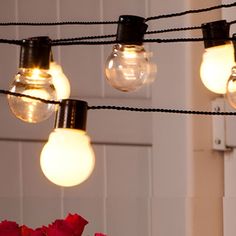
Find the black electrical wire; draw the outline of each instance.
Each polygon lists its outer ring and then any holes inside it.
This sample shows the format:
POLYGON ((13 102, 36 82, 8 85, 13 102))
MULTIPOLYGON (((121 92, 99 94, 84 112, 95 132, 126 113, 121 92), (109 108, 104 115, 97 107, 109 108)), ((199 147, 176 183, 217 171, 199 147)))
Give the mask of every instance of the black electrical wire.
MULTIPOLYGON (((168 113, 183 114, 202 115, 225 115, 235 116, 236 112, 232 112, 204 111, 184 110, 177 109, 173 109, 153 108, 143 108, 131 107, 121 106, 103 105, 99 105, 97 106, 88 106, 88 110, 107 110, 126 111, 136 112, 155 113, 168 113)), ((12 92, 7 90, 0 89, 0 93, 2 94, 14 96, 19 97, 24 97, 40 101, 41 102, 48 104, 55 104, 60 105, 61 103, 60 101, 50 100, 44 99, 37 97, 32 96, 19 93, 12 92)))
POLYGON ((61 42, 65 42, 85 40, 101 39, 106 38, 112 38, 116 37, 116 34, 112 34, 108 35, 104 35, 90 36, 85 36, 72 38, 68 38, 60 39, 52 40, 54 44, 60 43, 61 42))
POLYGON ((6 90, 0 89, 0 93, 2 94, 14 96, 18 97, 22 97, 29 98, 35 100, 37 100, 44 103, 51 104, 60 104, 60 101, 57 101, 44 99, 37 97, 32 96, 24 94, 13 92, 6 90))
MULTIPOLYGON (((227 40, 236 41, 236 39, 231 37, 227 38, 182 38, 164 39, 144 39, 143 42, 146 43, 168 43, 187 42, 197 42, 209 40, 227 40)), ((56 41, 52 40, 51 43, 52 46, 60 46, 79 45, 104 45, 113 44, 124 43, 121 41, 112 40, 102 41, 85 41, 81 40, 75 41, 56 41)))
POLYGON ((146 22, 152 20, 156 20, 166 18, 176 17, 185 15, 190 14, 192 14, 206 12, 218 9, 224 8, 228 8, 236 6, 236 2, 234 2, 230 4, 223 4, 210 7, 206 8, 197 9, 184 11, 182 12, 177 13, 167 14, 156 16, 146 18, 146 22))
MULTIPOLYGON (((118 21, 64 21, 60 22, 0 22, 0 26, 48 26, 67 25, 93 25, 104 24, 102 25, 109 24, 117 24, 120 22, 118 21)), ((150 17, 146 18, 146 22, 152 20, 175 17, 181 16, 189 14, 193 14, 197 13, 206 12, 222 8, 228 8, 236 6, 236 2, 232 2, 234 3, 227 4, 223 4, 205 8, 190 10, 185 11, 176 13, 166 14, 155 16, 150 17)))
POLYGON ((22 45, 22 40, 16 40, 4 39, 0 39, 0 43, 8 44, 15 45, 22 45))
POLYGON ((118 21, 63 21, 61 22, 0 22, 0 26, 50 26, 67 25, 93 25, 104 24, 102 25, 109 24, 118 24, 118 21))
POLYGON ((156 113, 168 113, 183 114, 202 115, 231 115, 235 116, 236 114, 236 112, 227 112, 209 111, 200 111, 176 109, 172 109, 154 108, 139 108, 133 107, 115 106, 108 106, 104 105, 102 106, 89 106, 88 109, 91 110, 109 110, 126 111, 137 112, 156 113))

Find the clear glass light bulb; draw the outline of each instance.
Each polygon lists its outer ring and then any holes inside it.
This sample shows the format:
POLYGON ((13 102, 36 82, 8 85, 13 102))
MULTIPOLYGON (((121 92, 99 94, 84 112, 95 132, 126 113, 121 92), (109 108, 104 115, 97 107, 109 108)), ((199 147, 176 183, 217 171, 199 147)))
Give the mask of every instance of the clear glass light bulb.
POLYGON ((44 174, 50 181, 57 185, 66 187, 78 185, 87 179, 91 174, 94 168, 95 164, 95 158, 93 150, 91 146, 89 137, 86 135, 85 131, 73 129, 61 128, 57 128, 50 134, 48 142, 45 145, 41 153, 40 162, 41 167, 44 174))
POLYGON ((227 83, 227 91, 226 96, 227 94, 227 99, 230 105, 235 109, 236 109, 236 67, 235 65, 232 69, 232 72, 227 83))
MULTIPOLYGON (((31 96, 42 98, 42 99, 53 100, 57 99, 55 88, 52 82, 52 77, 47 72, 47 70, 31 69, 20 69, 13 82, 10 88, 10 91, 31 96)), ((49 118, 55 110, 55 105, 42 102, 37 100, 24 97, 20 97, 8 95, 8 102, 11 110, 16 117, 26 122, 35 123, 40 122, 49 118)))
POLYGON ((143 84, 151 82, 155 80, 156 72, 157 72, 156 65, 149 61, 150 56, 145 50, 143 46, 131 45, 124 45, 118 44, 113 47, 113 50, 111 54, 108 58, 106 62, 105 71, 106 78, 112 87, 125 92, 134 91, 140 88, 143 84))
POLYGON ((200 73, 201 79, 204 85, 211 91, 215 93, 221 94, 225 94, 226 92, 226 85, 229 77, 231 73, 231 69, 233 66, 235 62, 234 61, 234 48, 232 43, 229 43, 229 44, 218 46, 207 48, 205 51, 200 69, 200 73))
POLYGON ((53 61, 54 62, 50 62, 50 68, 48 73, 52 76, 52 78, 53 84, 56 90, 58 100, 66 99, 70 97, 70 84, 68 79, 65 74, 64 74, 61 66, 55 62, 53 61))

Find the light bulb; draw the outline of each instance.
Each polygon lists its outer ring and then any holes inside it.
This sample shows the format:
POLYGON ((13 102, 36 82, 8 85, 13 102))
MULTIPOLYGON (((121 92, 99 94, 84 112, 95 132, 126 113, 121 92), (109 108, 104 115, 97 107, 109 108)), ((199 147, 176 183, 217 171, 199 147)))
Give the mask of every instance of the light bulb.
POLYGON ((70 96, 70 84, 68 79, 65 74, 64 74, 61 66, 54 61, 52 61, 50 62, 49 75, 50 73, 52 77, 52 81, 54 86, 56 90, 58 100, 65 99, 69 98, 70 96))
POLYGON ((146 52, 143 46, 143 38, 148 26, 147 25, 144 18, 138 16, 128 15, 123 15, 119 17, 116 40, 119 43, 113 46, 113 50, 111 54, 108 58, 106 62, 105 69, 105 75, 107 80, 111 86, 121 91, 127 92, 134 91, 138 89, 144 84, 154 81, 156 74, 156 65, 150 61, 151 53, 146 52))
POLYGON ((56 114, 55 127, 54 131, 50 134, 48 142, 45 145, 41 153, 40 162, 43 173, 50 181, 58 185, 66 187, 78 185, 87 179, 91 174, 95 165, 95 158, 93 150, 91 146, 89 137, 85 134, 86 127, 87 111, 88 105, 86 101, 66 99, 61 101, 56 114))
POLYGON ((235 109, 236 109, 236 67, 235 65, 232 69, 232 72, 227 83, 227 91, 226 96, 227 94, 227 99, 230 105, 235 109))
POLYGON ((203 55, 202 63, 200 69, 200 73, 201 79, 204 85, 211 91, 215 93, 224 94, 226 93, 226 85, 229 77, 231 73, 231 69, 234 65, 235 64, 234 59, 234 50, 232 42, 227 44, 213 47, 210 47, 206 49, 205 48, 205 53, 203 55))
MULTIPOLYGON (((48 74, 46 70, 32 69, 20 69, 15 78, 10 88, 10 91, 13 92, 31 96, 40 98, 48 100, 54 100, 57 98, 55 89, 52 83, 52 77, 48 74)), ((14 115, 18 118, 26 122, 35 123, 40 122, 49 118, 55 110, 55 105, 47 103, 42 102, 38 100, 24 97, 20 97, 16 96, 8 95, 8 100, 9 106, 14 115)))
POLYGON ((80 130, 72 129, 57 128, 50 134, 49 139, 43 149, 41 153, 40 162, 42 170, 45 176, 52 182, 57 185, 66 187, 78 185, 87 179, 91 174, 94 168, 95 164, 95 159, 93 150, 91 146, 89 138, 84 131, 80 130))
POLYGON ((118 44, 113 47, 112 54, 108 57, 105 68, 105 72, 106 78, 112 87, 125 92, 134 91, 140 88, 143 84, 151 82, 155 79, 156 71, 156 66, 150 62, 150 57, 142 45, 126 45, 118 44))
MULTIPOLYGON (((21 47, 20 56, 19 70, 11 86, 9 91, 21 94, 41 98, 47 100, 56 100, 57 96, 56 92, 51 75, 48 73, 50 58, 51 49, 49 37, 35 37, 23 40, 21 47)), ((16 117, 26 122, 37 123, 47 119, 52 115, 55 110, 55 105, 47 103, 34 99, 19 96, 9 95, 8 98, 8 102, 11 110, 16 117)))
POLYGON ((231 73, 231 69, 234 64, 234 48, 232 43, 226 38, 229 38, 230 24, 223 20, 211 22, 210 23, 202 24, 202 31, 204 40, 205 52, 204 52, 200 69, 200 73, 201 79, 204 85, 211 91, 215 93, 222 94, 226 94, 226 85, 229 77, 231 73))

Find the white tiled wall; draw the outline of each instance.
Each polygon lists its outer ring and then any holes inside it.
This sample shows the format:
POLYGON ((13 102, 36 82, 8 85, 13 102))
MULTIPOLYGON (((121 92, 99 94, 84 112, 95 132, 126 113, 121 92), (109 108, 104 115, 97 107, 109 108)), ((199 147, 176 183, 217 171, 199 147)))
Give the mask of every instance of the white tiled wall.
MULTIPOLYGON (((26 124, 18 120, 11 114, 5 97, 1 95, 0 104, 0 188, 0 220, 9 219, 35 227, 50 223, 54 220, 75 212, 85 217, 89 222, 84 235, 92 236, 94 232, 100 231, 112 236, 183 236, 198 235, 193 233, 193 219, 197 218, 191 210, 196 204, 194 196, 195 183, 193 179, 195 151, 196 143, 196 132, 192 128, 192 117, 166 114, 145 114, 115 111, 88 111, 88 132, 92 139, 96 155, 96 168, 91 177, 84 183, 76 187, 63 189, 52 184, 43 176, 39 164, 40 151, 53 127, 53 118, 38 125, 26 124)), ((191 57, 194 52, 198 61, 202 48, 194 51, 189 44, 152 44, 147 46, 154 53, 154 59, 158 66, 158 76, 155 83, 132 94, 118 92, 107 85, 103 73, 105 59, 110 52, 112 45, 98 46, 73 46, 53 47, 54 58, 60 62, 71 83, 72 97, 86 100, 91 105, 112 105, 142 107, 181 108, 191 109, 197 92, 192 94, 195 84, 191 79, 199 76, 192 73, 198 65, 191 57)), ((12 21, 16 20, 29 22, 66 21, 79 21, 117 20, 120 14, 134 14, 146 17, 189 9, 192 2, 199 6, 199 1, 181 0, 174 1, 148 0, 68 0, 30 0, 0 0, 0 21, 12 21)), ((102 25, 88 26, 75 25, 58 27, 0 27, 0 38, 22 38, 32 36, 49 35, 52 39, 105 34, 114 34, 116 30, 114 25, 102 25)), ((0 88, 7 89, 17 69, 19 53, 19 47, 11 45, 0 45, 0 88)), ((150 22, 150 31, 164 28, 190 26, 191 20, 188 16, 173 19, 150 22)), ((208 140, 209 131, 207 127, 207 135, 200 136, 204 139, 198 147, 198 152, 208 140)), ((200 96, 202 104, 210 99, 200 96)), ((171 34, 171 37, 178 37, 178 34, 171 34)), ((201 123, 198 118, 194 122, 201 123)), ((153 38, 160 37, 154 34, 153 38)))

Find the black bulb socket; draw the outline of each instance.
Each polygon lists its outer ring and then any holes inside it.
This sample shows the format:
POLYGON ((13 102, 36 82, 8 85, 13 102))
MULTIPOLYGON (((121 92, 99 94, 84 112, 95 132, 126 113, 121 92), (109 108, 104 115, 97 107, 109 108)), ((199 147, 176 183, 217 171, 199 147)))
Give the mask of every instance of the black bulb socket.
POLYGON ((131 45, 142 45, 143 43, 144 35, 149 25, 145 24, 145 19, 141 17, 132 15, 121 15, 119 18, 116 40, 122 44, 131 45))
POLYGON ((224 45, 229 43, 230 41, 226 39, 229 38, 230 25, 228 24, 226 20, 218 20, 220 21, 209 22, 211 23, 202 24, 202 32, 204 40, 204 44, 205 48, 208 48, 216 46, 224 45))
POLYGON ((86 130, 86 126, 87 116, 88 105, 86 101, 69 99, 66 99, 62 100, 57 111, 56 115, 55 124, 54 128, 68 128, 73 129, 86 130))
POLYGON ((49 69, 51 53, 51 41, 49 37, 45 36, 40 36, 42 37, 34 37, 26 39, 23 40, 20 51, 20 58, 19 67, 22 68, 34 68, 45 69, 49 69))
POLYGON ((232 39, 232 41, 234 48, 234 60, 236 63, 236 34, 235 32, 232 36, 233 41, 232 39))

